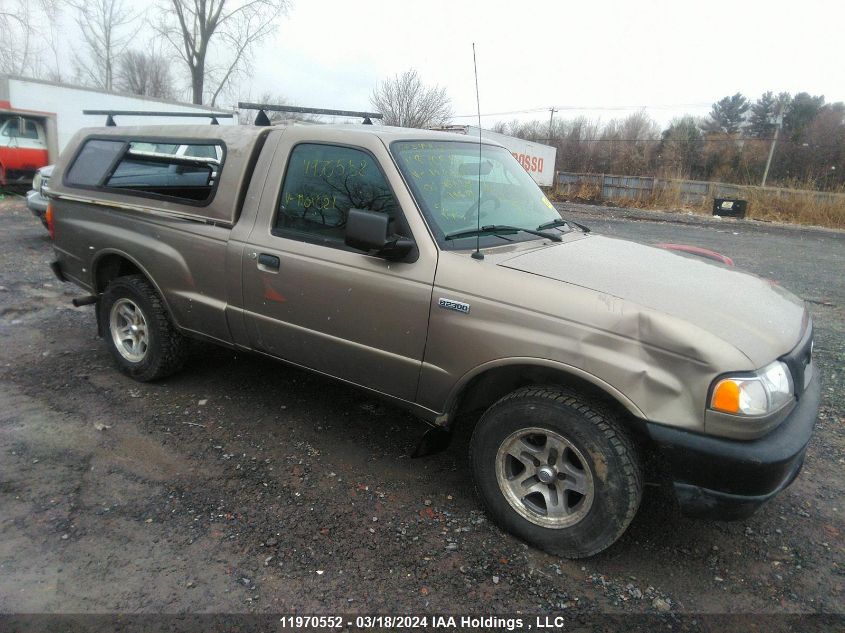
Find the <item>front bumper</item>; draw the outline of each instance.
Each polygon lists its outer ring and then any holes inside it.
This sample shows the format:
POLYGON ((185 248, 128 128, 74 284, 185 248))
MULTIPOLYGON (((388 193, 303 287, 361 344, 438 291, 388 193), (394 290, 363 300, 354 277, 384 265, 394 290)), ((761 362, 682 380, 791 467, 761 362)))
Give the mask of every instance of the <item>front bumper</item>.
POLYGON ((779 426, 761 438, 749 441, 732 440, 702 435, 652 423, 647 424, 648 433, 655 444, 668 470, 681 511, 688 516, 726 520, 742 519, 750 515, 761 505, 791 484, 800 471, 817 416, 820 400, 820 382, 817 370, 793 410, 779 426))
POLYGON ((27 206, 34 216, 43 219, 48 205, 48 201, 39 191, 33 190, 29 190, 26 195, 27 206))

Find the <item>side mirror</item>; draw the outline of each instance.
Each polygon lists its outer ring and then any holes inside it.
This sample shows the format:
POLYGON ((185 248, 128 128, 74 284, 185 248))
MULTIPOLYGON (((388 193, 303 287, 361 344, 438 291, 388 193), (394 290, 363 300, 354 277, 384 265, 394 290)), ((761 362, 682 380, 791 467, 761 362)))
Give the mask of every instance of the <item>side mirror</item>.
POLYGON ((389 236, 389 218, 386 214, 354 208, 349 210, 346 223, 345 244, 354 248, 370 252, 374 251, 376 256, 389 260, 400 260, 407 256, 413 249, 415 245, 413 240, 398 236, 389 236))

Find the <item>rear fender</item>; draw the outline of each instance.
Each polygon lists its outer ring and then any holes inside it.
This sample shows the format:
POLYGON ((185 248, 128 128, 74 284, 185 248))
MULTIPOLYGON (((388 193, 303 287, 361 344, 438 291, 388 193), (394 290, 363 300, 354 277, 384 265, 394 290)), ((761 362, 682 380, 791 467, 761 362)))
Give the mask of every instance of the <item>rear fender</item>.
MULTIPOLYGON (((138 269, 155 289, 172 319, 175 317, 166 297, 157 283, 147 269, 134 258, 122 251, 114 249, 104 249, 97 254, 91 265, 91 285, 98 297, 102 294, 103 289, 97 288, 97 280, 100 267, 108 256, 116 256, 124 259, 138 269)), ((99 300, 96 305, 98 334, 102 337, 105 330, 105 325, 100 321, 99 300)), ((178 328, 179 326, 174 319, 174 323, 178 328)))

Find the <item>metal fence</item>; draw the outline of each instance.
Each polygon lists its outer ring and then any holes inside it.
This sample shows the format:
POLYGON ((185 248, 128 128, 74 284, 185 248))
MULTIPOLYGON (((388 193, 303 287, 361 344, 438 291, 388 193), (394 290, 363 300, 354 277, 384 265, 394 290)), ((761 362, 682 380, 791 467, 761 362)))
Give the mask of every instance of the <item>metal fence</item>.
MULTIPOLYGON (((557 172, 557 187, 564 193, 571 193, 585 185, 601 188, 601 199, 612 200, 642 200, 652 198, 668 190, 676 191, 684 204, 707 206, 711 203, 713 198, 744 198, 751 189, 762 191, 760 187, 737 185, 727 183, 635 176, 600 174, 585 174, 566 172, 557 172)), ((799 195, 814 196, 821 199, 840 202, 845 206, 845 194, 778 188, 765 188, 765 192, 770 195, 799 195)))

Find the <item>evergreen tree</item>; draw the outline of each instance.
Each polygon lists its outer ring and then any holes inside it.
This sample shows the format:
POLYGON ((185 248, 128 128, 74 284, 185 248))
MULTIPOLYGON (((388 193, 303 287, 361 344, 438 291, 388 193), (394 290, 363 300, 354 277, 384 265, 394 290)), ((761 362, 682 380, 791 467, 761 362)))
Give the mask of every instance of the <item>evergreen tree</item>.
POLYGON ((795 95, 784 112, 783 129, 788 136, 790 140, 796 143, 801 142, 804 130, 816 117, 824 107, 825 100, 824 96, 812 96, 806 92, 802 92, 795 95))
POLYGON ((773 133, 775 118, 778 114, 779 103, 777 98, 772 91, 767 91, 750 108, 751 112, 746 129, 748 135, 759 139, 770 138, 773 133))
POLYGON ((745 114, 751 106, 748 101, 741 93, 737 93, 732 96, 727 96, 713 104, 710 114, 710 118, 703 124, 702 129, 708 133, 722 133, 730 135, 736 135, 740 130, 745 118, 745 114))

